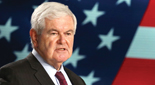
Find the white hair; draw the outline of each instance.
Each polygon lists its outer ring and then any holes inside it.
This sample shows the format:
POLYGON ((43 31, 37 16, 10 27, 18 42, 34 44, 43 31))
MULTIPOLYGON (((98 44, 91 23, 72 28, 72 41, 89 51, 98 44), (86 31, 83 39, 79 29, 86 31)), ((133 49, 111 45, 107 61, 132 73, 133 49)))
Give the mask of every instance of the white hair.
MULTIPOLYGON (((50 20, 62 17, 68 15, 72 17, 74 24, 74 28, 75 30, 73 31, 77 31, 76 30, 77 21, 75 16, 68 7, 68 6, 65 5, 57 2, 45 2, 43 3, 35 9, 31 17, 31 29, 34 29, 38 35, 40 35, 42 31, 43 28, 44 30, 45 26, 45 18, 50 19, 50 20)), ((31 38, 32 47, 33 47, 33 43, 31 38)))

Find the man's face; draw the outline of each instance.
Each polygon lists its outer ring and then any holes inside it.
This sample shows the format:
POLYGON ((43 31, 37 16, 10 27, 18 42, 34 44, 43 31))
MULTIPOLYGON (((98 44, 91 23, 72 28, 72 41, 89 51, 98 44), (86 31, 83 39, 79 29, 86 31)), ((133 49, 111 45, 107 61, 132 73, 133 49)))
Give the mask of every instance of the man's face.
POLYGON ((72 53, 74 37, 74 31, 75 33, 74 26, 74 25, 72 17, 68 16, 64 16, 64 17, 53 19, 54 20, 45 19, 45 29, 43 29, 41 35, 38 35, 37 40, 38 40, 36 44, 36 49, 39 54, 50 64, 54 64, 53 65, 56 63, 62 63, 67 60, 67 59, 71 57, 72 53))

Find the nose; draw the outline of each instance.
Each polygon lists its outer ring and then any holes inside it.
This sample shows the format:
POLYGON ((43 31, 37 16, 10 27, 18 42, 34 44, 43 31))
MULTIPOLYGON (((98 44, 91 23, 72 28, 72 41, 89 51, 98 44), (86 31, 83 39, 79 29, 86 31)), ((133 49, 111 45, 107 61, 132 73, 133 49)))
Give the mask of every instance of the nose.
POLYGON ((67 41, 66 40, 64 35, 59 35, 58 44, 63 44, 67 41))

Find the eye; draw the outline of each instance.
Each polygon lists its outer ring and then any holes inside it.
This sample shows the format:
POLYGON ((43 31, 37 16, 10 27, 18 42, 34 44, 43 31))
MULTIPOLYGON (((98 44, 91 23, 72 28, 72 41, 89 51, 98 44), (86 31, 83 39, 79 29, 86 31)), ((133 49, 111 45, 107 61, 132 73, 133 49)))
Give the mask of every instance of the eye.
POLYGON ((56 35, 58 33, 49 33, 52 35, 56 35))
POLYGON ((66 33, 66 35, 71 35, 71 33, 66 33))

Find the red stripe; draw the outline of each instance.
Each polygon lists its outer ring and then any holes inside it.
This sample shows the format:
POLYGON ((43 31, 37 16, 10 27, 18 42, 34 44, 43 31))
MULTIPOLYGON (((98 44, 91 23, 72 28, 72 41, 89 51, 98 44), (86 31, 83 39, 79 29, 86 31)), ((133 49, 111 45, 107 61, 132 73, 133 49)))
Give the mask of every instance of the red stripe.
POLYGON ((148 7, 145 13, 141 23, 140 26, 148 26, 155 27, 155 0, 150 0, 149 3, 148 7))
POLYGON ((155 60, 140 59, 130 58, 126 58, 124 61, 124 62, 119 72, 114 81, 112 85, 155 85, 155 60))

